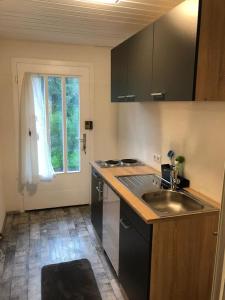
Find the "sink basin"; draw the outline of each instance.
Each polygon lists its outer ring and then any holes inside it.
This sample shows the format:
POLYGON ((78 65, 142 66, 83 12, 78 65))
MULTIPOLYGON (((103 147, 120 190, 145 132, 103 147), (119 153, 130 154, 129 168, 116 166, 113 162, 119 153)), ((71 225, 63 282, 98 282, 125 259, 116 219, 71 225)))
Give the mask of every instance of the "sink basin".
POLYGON ((162 190, 162 191, 151 192, 143 194, 142 198, 151 208, 159 213, 167 215, 169 214, 173 215, 176 214, 180 214, 202 210, 203 210, 205 206, 203 204, 196 200, 181 192, 171 191, 162 190))

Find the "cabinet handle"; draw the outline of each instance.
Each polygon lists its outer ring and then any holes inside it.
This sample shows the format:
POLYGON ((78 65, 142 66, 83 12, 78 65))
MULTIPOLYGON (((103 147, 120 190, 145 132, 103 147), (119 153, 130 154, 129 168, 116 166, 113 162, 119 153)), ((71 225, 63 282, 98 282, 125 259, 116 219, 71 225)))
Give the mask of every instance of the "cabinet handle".
POLYGON ((127 97, 125 96, 118 96, 117 99, 125 99, 127 97))
POLYGON ((126 98, 135 98, 137 96, 135 95, 127 95, 126 98))
POLYGON ((96 189, 98 192, 98 202, 102 202, 103 200, 103 191, 100 187, 96 187, 96 189))
POLYGON ((96 187, 96 189, 98 192, 99 193, 103 193, 103 190, 98 187, 96 187))
POLYGON ((218 236, 218 232, 213 232, 214 237, 215 236, 218 236))
POLYGON ((97 179, 101 178, 100 177, 100 175, 96 174, 98 173, 92 172, 92 175, 97 179))
POLYGON ((156 92, 149 94, 153 97, 161 97, 165 96, 165 93, 159 92, 156 92))
POLYGON ((120 222, 120 223, 125 230, 131 229, 130 228, 130 226, 126 224, 125 223, 123 219, 121 217, 120 222))

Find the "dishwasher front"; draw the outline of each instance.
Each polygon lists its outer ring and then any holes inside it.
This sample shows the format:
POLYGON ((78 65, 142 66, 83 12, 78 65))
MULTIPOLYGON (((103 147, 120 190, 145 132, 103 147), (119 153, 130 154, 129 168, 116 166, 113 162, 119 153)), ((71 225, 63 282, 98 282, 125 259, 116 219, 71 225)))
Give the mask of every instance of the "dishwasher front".
POLYGON ((120 215, 120 199, 118 195, 104 182, 103 191, 103 237, 102 241, 103 247, 115 271, 118 276, 119 268, 119 247, 120 215))

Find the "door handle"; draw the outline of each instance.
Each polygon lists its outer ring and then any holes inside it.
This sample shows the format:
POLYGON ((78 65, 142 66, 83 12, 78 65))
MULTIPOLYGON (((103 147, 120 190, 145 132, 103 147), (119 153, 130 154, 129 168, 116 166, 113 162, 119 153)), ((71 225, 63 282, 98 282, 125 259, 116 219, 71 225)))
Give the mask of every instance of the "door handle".
POLYGON ((83 135, 83 137, 81 140, 80 138, 80 142, 84 143, 83 144, 82 150, 83 150, 86 155, 87 145, 87 136, 85 132, 83 135))

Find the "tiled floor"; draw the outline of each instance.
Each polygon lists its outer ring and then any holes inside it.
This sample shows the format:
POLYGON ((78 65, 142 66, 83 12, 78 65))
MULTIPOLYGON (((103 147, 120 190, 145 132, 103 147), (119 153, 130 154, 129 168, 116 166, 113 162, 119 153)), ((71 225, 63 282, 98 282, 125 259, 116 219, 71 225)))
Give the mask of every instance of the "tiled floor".
POLYGON ((42 266, 53 263, 73 260, 83 258, 87 258, 91 262, 103 300, 119 299, 123 299, 116 279, 107 262, 103 252, 97 240, 92 226, 90 220, 90 208, 86 206, 77 208, 76 207, 64 208, 30 212, 7 216, 6 224, 4 232, 4 240, 0 242, 0 249, 2 249, 5 255, 0 262, 0 300, 36 300, 41 299, 40 291, 41 289, 40 273, 42 266))

